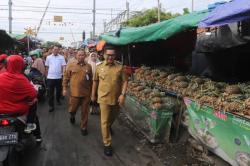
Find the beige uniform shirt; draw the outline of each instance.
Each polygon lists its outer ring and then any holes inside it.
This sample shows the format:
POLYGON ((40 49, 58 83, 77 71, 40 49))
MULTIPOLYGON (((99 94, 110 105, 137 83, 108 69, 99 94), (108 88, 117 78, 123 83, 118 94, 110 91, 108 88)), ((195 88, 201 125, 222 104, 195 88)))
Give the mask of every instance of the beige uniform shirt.
POLYGON ((65 72, 64 71, 63 82, 63 89, 66 90, 67 90, 68 84, 70 85, 70 95, 74 97, 85 97, 89 96, 90 97, 92 86, 92 79, 93 75, 92 74, 92 70, 91 65, 87 64, 82 64, 84 65, 79 64, 76 60, 68 65, 65 72))
POLYGON ((128 80, 126 79, 128 79, 123 69, 123 66, 117 62, 114 62, 114 64, 110 65, 105 62, 107 61, 105 61, 103 62, 97 66, 96 72, 93 79, 94 81, 98 81, 99 82, 98 89, 98 103, 110 105, 116 105, 118 102, 118 98, 121 94, 123 82, 128 80))

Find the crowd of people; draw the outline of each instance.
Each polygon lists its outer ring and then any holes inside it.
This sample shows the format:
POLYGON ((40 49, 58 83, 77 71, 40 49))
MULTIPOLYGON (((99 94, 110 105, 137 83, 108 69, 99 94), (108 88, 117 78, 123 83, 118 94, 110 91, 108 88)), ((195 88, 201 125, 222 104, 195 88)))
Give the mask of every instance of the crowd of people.
POLYGON ((115 60, 117 52, 113 46, 106 46, 104 49, 104 55, 100 55, 95 51, 88 51, 84 48, 79 49, 69 48, 62 48, 54 45, 51 49, 37 49, 30 52, 29 56, 15 55, 8 56, 6 55, 0 55, 0 113, 8 114, 12 112, 27 115, 27 123, 26 132, 34 132, 38 142, 42 142, 38 117, 36 113, 38 88, 32 83, 32 78, 40 76, 43 80, 47 90, 47 95, 49 107, 49 112, 54 112, 56 109, 54 99, 58 105, 62 105, 62 101, 66 96, 70 99, 68 103, 69 121, 73 126, 76 120, 75 118, 78 108, 81 107, 81 120, 80 127, 82 136, 88 135, 87 125, 89 112, 92 114, 100 114, 101 120, 101 129, 103 138, 104 150, 104 155, 111 156, 113 155, 111 136, 113 134, 112 125, 119 113, 120 106, 124 104, 126 93, 128 77, 124 72, 123 67, 119 62, 115 60))

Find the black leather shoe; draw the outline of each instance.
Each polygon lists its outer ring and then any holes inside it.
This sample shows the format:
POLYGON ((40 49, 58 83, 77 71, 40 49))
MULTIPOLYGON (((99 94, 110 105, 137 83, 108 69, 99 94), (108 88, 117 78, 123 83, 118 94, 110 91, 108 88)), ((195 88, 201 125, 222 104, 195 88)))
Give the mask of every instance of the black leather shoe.
POLYGON ((52 106, 50 109, 49 107, 49 112, 53 112, 54 110, 54 108, 52 106))
POLYGON ((111 135, 114 135, 114 133, 111 126, 110 125, 109 130, 111 135))
POLYGON ((71 116, 70 118, 70 122, 71 124, 75 124, 75 116, 71 116))
POLYGON ((113 155, 113 151, 111 146, 104 146, 104 154, 107 156, 111 157, 113 155))
POLYGON ((87 129, 81 129, 81 133, 83 136, 87 136, 88 134, 88 133, 87 129))

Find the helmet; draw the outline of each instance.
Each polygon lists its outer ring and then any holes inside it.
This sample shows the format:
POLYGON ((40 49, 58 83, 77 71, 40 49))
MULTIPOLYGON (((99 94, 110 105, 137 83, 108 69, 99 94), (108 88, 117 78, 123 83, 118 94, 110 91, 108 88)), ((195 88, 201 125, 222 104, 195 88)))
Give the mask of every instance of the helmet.
POLYGON ((40 56, 40 52, 36 50, 32 50, 34 51, 30 51, 29 54, 31 56, 41 57, 40 56))

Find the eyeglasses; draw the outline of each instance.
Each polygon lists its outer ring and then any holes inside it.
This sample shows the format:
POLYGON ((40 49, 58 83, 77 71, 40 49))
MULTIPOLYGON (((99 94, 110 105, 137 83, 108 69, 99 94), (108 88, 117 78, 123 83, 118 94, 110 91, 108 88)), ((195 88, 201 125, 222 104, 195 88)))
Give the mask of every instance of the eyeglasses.
POLYGON ((114 54, 105 54, 108 56, 113 57, 117 56, 114 54))

